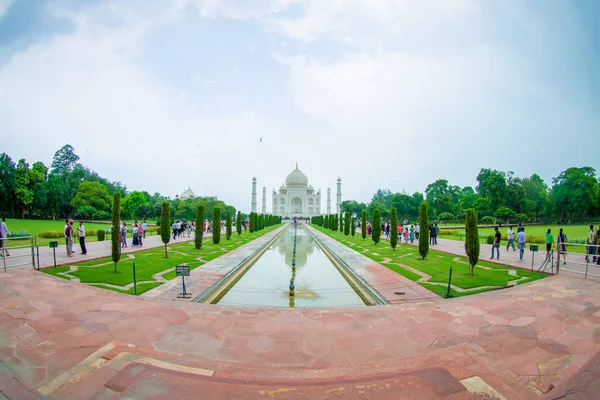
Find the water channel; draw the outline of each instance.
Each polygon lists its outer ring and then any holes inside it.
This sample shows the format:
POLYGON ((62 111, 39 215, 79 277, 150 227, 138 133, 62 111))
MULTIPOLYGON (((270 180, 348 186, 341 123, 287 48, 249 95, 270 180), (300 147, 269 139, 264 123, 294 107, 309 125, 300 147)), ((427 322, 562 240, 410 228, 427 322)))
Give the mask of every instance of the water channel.
POLYGON ((265 252, 256 262, 220 300, 218 304, 272 307, 332 307, 365 306, 364 302, 337 269, 311 236, 306 231, 300 224, 297 228, 291 225, 265 252), (295 229, 296 231, 296 259, 295 296, 289 296, 289 286, 292 275, 292 265, 295 229))

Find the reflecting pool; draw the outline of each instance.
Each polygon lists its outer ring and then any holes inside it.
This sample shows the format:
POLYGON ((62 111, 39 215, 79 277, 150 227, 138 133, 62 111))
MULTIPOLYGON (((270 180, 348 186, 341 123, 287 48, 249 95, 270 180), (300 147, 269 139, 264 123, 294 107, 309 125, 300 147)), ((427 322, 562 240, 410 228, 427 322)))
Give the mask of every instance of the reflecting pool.
POLYGON ((328 307, 363 306, 366 305, 313 239, 300 224, 295 228, 292 224, 221 299, 218 304, 275 307, 328 307), (296 253, 295 294, 292 298, 289 294, 289 287, 292 276, 292 267, 294 240, 296 234, 296 253))

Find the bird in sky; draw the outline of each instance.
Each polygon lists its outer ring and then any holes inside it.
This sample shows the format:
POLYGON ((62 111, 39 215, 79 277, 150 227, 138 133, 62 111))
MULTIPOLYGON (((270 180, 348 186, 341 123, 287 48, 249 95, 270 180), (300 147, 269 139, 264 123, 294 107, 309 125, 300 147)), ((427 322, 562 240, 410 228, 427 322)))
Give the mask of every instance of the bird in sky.
POLYGON ((260 138, 260 142, 262 142, 262 138, 260 138))

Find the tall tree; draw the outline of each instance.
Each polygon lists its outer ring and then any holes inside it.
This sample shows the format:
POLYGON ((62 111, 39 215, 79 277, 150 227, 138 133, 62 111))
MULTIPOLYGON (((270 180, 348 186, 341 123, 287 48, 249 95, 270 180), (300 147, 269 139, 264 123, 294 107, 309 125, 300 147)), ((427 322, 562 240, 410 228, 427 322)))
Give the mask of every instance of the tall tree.
POLYGON ((470 275, 473 275, 475 266, 479 259, 480 249, 480 245, 478 233, 478 218, 476 210, 470 207, 466 212, 465 227, 465 250, 469 260, 470 275))
POLYGON ((204 205, 201 204, 196 207, 196 224, 194 242, 196 250, 201 250, 202 244, 204 229, 205 211, 204 205))
POLYGON ((112 259, 114 263, 114 273, 117 274, 117 263, 119 262, 121 254, 120 231, 120 193, 116 192, 113 197, 112 219, 111 232, 111 251, 112 259))
POLYGON ((419 253, 423 261, 426 257, 429 250, 429 224, 427 208, 427 204, 424 200, 420 205, 419 216, 420 233, 419 242, 419 253))
POLYGON ((220 242, 221 226, 221 211, 219 207, 214 207, 213 212, 213 230, 212 234, 213 244, 219 244, 220 242))
POLYGON ((239 237, 240 234, 241 236, 242 230, 242 216, 241 211, 238 211, 236 219, 236 231, 239 237))
POLYGON ((231 239, 232 231, 232 216, 230 212, 231 211, 227 211, 226 216, 226 239, 229 240, 231 239))
POLYGON ((343 233, 344 231, 344 220, 343 215, 341 212, 339 215, 339 227, 340 233, 343 233))
POLYGON ((73 168, 76 164, 79 159, 79 155, 75 154, 74 148, 70 144, 66 144, 54 154, 53 160, 51 165, 51 169, 53 174, 61 175, 65 175, 71 172, 73 168))
POLYGON ((395 207, 392 207, 390 211, 391 215, 391 221, 390 219, 391 229, 390 244, 393 250, 394 249, 395 250, 398 240, 398 222, 397 211, 395 207))
POLYGON ((334 224, 333 222, 334 229, 332 230, 337 231, 339 227, 338 215, 336 214, 338 213, 334 214, 334 224))
POLYGON ((599 201, 599 184, 594 167, 588 167, 576 168, 572 167, 564 171, 557 177, 553 179, 553 184, 552 193, 554 206, 558 214, 566 219, 569 223, 573 216, 580 218, 589 214, 592 209, 599 201))
POLYGON ((77 193, 70 203, 75 210, 85 206, 89 206, 93 207, 97 210, 106 211, 110 210, 111 200, 106 186, 98 182, 83 181, 79 186, 77 193))
POLYGON ((7 153, 2 153, 0 156, 0 212, 4 213, 13 208, 15 195, 16 171, 16 166, 14 162, 7 153))
POLYGON ((490 200, 492 208, 492 212, 502 205, 503 205, 506 198, 507 190, 506 176, 504 172, 488 169, 482 169, 476 178, 479 183, 477 187, 477 192, 482 196, 490 200))
POLYGON ((344 233, 347 237, 349 235, 350 231, 350 213, 348 212, 346 212, 344 216, 345 216, 344 221, 344 233))
POLYGON ((25 211, 33 202, 34 194, 30 184, 31 182, 29 165, 24 159, 20 159, 16 167, 15 194, 17 207, 21 210, 21 217, 25 219, 25 211))
POLYGON ((160 228, 161 240, 164 244, 165 248, 165 258, 169 257, 168 256, 168 252, 167 245, 170 241, 170 228, 171 224, 170 219, 170 206, 169 202, 165 201, 162 204, 161 211, 160 228))
POLYGON ((362 210, 361 221, 361 236, 363 240, 366 238, 367 232, 367 212, 366 210, 362 210))
POLYGON ((373 240, 375 244, 378 244, 380 240, 381 234, 381 215, 379 209, 375 208, 373 212, 372 219, 372 233, 371 235, 373 240))

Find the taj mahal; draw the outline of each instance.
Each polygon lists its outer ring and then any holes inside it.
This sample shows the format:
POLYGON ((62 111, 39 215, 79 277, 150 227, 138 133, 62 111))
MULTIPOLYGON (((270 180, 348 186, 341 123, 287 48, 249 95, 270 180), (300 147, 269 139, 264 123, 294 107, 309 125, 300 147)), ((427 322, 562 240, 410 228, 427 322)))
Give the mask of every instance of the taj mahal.
MULTIPOLYGON (((296 162, 296 168, 288 174, 284 184, 282 184, 278 190, 273 189, 272 194, 272 214, 278 216, 285 218, 291 218, 295 217, 304 218, 309 218, 317 215, 321 215, 321 190, 315 190, 304 173, 298 169, 298 165, 296 162)), ((257 207, 257 179, 253 176, 252 183, 252 195, 251 212, 258 212, 257 207)), ((341 180, 338 176, 337 183, 336 213, 339 213, 341 208, 341 180)), ((263 186, 262 195, 262 213, 267 215, 266 192, 266 186, 263 186)), ((329 187, 327 190, 327 214, 331 214, 331 191, 329 187)))

